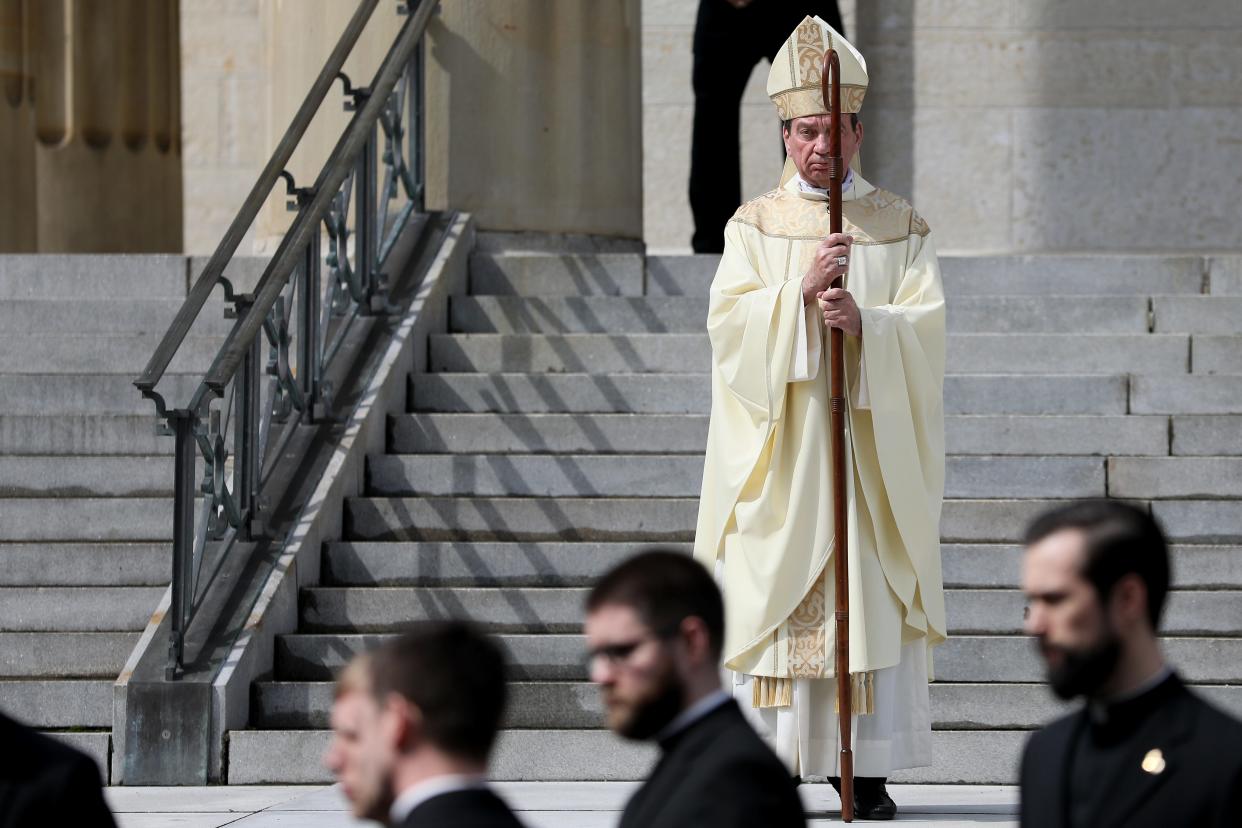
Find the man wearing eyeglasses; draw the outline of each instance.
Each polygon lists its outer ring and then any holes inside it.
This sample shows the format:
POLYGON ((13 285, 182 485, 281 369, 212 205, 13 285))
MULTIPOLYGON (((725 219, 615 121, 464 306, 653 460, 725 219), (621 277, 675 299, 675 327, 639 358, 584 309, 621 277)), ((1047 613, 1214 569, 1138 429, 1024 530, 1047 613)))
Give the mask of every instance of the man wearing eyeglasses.
POLYGON ((724 633, 724 612, 720 592, 705 569, 686 555, 655 549, 622 563, 598 581, 587 599, 585 628, 591 680, 600 687, 610 729, 628 739, 657 741, 663 755, 649 779, 627 804, 620 828, 724 828, 761 825, 776 828, 805 825, 804 813, 796 788, 784 766, 748 724, 736 703, 721 687, 719 665, 724 633))

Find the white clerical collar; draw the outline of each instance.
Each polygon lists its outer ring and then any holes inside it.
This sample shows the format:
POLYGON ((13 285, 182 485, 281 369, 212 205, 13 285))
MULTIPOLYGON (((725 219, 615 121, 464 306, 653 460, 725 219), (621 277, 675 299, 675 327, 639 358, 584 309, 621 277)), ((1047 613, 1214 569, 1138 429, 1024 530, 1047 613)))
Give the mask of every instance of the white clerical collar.
POLYGON ((391 824, 401 824, 413 810, 428 800, 441 795, 458 791, 482 789, 486 787, 486 780, 480 775, 444 775, 431 778, 407 788, 395 799, 390 809, 391 824))
MULTIPOLYGON (((827 198, 829 194, 827 189, 814 186, 801 177, 800 173, 795 173, 794 179, 800 191, 808 193, 813 193, 827 198)), ((854 173, 852 168, 847 168, 847 173, 842 185, 842 192, 845 193, 852 190, 854 183, 854 173)))
POLYGON ((661 742, 684 730, 721 706, 731 701, 732 697, 722 689, 718 689, 684 710, 659 732, 656 737, 656 741, 661 742))

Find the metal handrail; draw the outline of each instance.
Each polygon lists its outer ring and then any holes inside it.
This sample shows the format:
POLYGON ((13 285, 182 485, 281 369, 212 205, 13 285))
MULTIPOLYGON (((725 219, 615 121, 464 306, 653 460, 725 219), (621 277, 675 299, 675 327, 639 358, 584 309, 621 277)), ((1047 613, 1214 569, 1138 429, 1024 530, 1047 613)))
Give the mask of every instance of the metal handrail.
POLYGON ((155 400, 162 415, 165 402, 157 395, 153 397, 154 390, 178 351, 214 288, 220 281, 226 266, 283 172, 377 6, 380 0, 359 0, 359 5, 273 153, 204 269, 189 292, 185 301, 135 384, 144 395, 155 400))
POLYGON ((333 399, 326 371, 358 318, 385 312, 389 306, 381 270, 415 213, 423 211, 422 130, 423 35, 439 0, 412 0, 398 4, 397 11, 408 16, 368 86, 356 89, 341 69, 380 0, 362 0, 276 149, 135 385, 151 401, 175 438, 172 578, 167 679, 177 679, 184 671, 186 633, 234 543, 264 538, 270 531, 264 511, 265 487, 300 423, 327 420, 333 399), (156 388, 217 284, 222 285, 236 322, 188 401, 170 406, 156 388), (274 185, 283 177, 297 215, 251 293, 239 293, 222 273, 274 185), (354 113, 311 187, 299 189, 285 168, 332 83, 342 79, 348 110, 354 113), (327 229, 329 281, 322 280, 321 239, 327 229), (403 193, 407 203, 390 217, 389 203, 403 193), (199 456, 205 461, 201 483, 194 485, 199 456), (384 184, 378 186, 382 137, 384 184), (269 355, 265 366, 260 360, 265 341, 269 355), (262 375, 270 376, 264 394, 262 375), (347 220, 352 205, 355 225, 347 220))

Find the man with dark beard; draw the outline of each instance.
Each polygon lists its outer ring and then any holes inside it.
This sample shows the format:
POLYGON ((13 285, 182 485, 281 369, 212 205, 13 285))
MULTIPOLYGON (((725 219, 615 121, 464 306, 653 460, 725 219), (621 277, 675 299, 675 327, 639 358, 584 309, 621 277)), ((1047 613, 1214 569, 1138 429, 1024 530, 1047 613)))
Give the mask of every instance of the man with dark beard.
POLYGON ((587 598, 585 631, 588 642, 590 677, 601 689, 610 728, 624 738, 658 741, 663 755, 645 785, 629 800, 620 828, 754 828, 789 828, 806 825, 799 795, 785 767, 747 723, 735 701, 721 689, 719 668, 724 632, 724 612, 720 592, 705 569, 688 556, 655 549, 623 562, 600 580, 587 598))
POLYGON ((1062 698, 1085 697, 1085 707, 1035 733, 1026 744, 1021 771, 1021 823, 1025 826, 1128 826, 1234 826, 1242 819, 1242 724, 1192 694, 1164 659, 1156 633, 1169 582, 1168 550, 1160 528, 1146 512, 1116 501, 1087 501, 1059 508, 1037 519, 1027 533, 1021 580, 1028 602, 1026 630, 1036 637, 1052 689, 1062 698))

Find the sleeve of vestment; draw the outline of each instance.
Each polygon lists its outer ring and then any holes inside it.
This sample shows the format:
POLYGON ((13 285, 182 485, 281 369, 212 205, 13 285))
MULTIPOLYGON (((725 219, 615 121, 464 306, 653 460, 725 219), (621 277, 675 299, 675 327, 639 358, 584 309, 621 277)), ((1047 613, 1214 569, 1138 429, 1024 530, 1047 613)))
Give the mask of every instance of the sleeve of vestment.
POLYGON ((725 251, 710 290, 708 328, 715 366, 730 398, 725 404, 732 414, 749 418, 754 427, 780 419, 783 412, 785 385, 789 382, 800 322, 805 328, 801 347, 806 347, 806 310, 803 304, 800 278, 785 279, 783 274, 760 274, 745 241, 744 233, 753 231, 740 222, 732 221, 725 228, 725 251))
POLYGON ((939 546, 939 525, 944 486, 943 380, 945 367, 945 304, 939 269, 930 235, 925 232, 909 234, 904 266, 887 303, 860 308, 862 334, 858 386, 866 390, 868 417, 854 418, 855 457, 866 458, 857 468, 877 535, 880 557, 891 586, 906 608, 905 624, 928 635, 933 644, 943 640, 946 631, 939 546))

